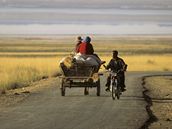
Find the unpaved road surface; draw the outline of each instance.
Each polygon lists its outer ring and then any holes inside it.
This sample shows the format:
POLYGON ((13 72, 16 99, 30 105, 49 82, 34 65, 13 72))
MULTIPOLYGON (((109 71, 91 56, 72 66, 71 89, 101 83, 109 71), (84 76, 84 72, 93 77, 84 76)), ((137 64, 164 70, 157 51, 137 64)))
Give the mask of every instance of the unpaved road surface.
POLYGON ((0 129, 137 129, 141 127, 148 118, 148 116, 145 107, 147 104, 144 99, 142 94, 143 90, 141 83, 141 77, 145 75, 151 74, 149 73, 128 72, 126 76, 127 91, 123 93, 121 99, 113 101, 111 98, 109 93, 105 92, 104 87, 106 81, 105 76, 101 78, 101 96, 99 97, 96 96, 96 91, 94 88, 90 90, 90 95, 86 96, 83 95, 83 89, 75 88, 71 89, 67 89, 65 97, 61 97, 59 87, 60 84, 58 79, 54 79, 42 81, 39 85, 44 88, 37 88, 37 90, 31 90, 28 96, 23 100, 11 105, 5 106, 0 106, 0 129))

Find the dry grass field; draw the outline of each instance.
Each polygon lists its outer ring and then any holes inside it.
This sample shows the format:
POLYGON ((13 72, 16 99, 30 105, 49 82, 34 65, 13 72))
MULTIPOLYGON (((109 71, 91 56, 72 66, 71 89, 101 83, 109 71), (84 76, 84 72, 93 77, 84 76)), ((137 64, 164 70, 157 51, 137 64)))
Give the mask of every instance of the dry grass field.
MULTIPOLYGON (((55 76, 59 71, 58 63, 61 58, 65 56, 70 54, 74 49, 75 43, 75 36, 63 36, 65 37, 49 38, 51 37, 45 38, 0 38, 0 89, 7 89, 20 87, 29 85, 31 82, 47 77, 55 76)), ((108 62, 111 57, 111 51, 115 49, 119 51, 119 56, 123 58, 128 65, 128 71, 172 71, 172 38, 168 37, 122 37, 99 37, 94 36, 92 43, 94 46, 95 52, 104 60, 108 62)))

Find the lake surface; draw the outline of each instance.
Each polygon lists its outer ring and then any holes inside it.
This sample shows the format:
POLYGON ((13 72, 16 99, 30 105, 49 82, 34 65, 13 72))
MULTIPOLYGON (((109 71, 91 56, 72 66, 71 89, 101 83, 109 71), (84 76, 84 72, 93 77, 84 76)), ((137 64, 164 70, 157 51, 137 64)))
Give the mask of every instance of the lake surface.
POLYGON ((172 0, 163 0, 165 1, 158 0, 151 2, 148 0, 120 0, 122 1, 114 0, 93 0, 90 2, 83 0, 29 0, 0 0, 0 34, 64 34, 172 34, 172 0))

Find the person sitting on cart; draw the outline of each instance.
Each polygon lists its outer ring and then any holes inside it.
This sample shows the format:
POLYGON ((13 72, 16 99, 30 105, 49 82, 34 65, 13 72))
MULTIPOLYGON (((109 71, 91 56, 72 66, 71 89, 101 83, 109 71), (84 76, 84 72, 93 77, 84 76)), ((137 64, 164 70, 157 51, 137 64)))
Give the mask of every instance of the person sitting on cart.
MULTIPOLYGON (((125 72, 127 68, 127 64, 125 63, 123 59, 118 57, 118 52, 119 51, 115 50, 113 52, 113 57, 110 61, 108 65, 107 64, 106 69, 111 69, 112 71, 117 73, 117 78, 119 82, 120 87, 121 85, 121 90, 123 91, 127 90, 124 88, 126 88, 125 83, 125 75, 124 71, 125 72)), ((106 91, 109 91, 110 87, 111 80, 111 76, 110 74, 107 78, 106 89, 106 91)))
POLYGON ((79 46, 78 52, 81 54, 86 55, 94 56, 97 61, 98 61, 100 65, 104 63, 105 63, 105 61, 101 61, 101 60, 98 56, 98 55, 94 53, 94 49, 91 43, 91 39, 88 35, 82 42, 79 46))
POLYGON ((82 42, 82 40, 83 40, 81 36, 78 36, 77 39, 77 43, 75 47, 75 53, 78 53, 79 51, 79 46, 82 42))
POLYGON ((79 46, 78 48, 78 52, 85 55, 93 55, 94 51, 93 47, 91 43, 91 38, 87 36, 82 42, 79 46))

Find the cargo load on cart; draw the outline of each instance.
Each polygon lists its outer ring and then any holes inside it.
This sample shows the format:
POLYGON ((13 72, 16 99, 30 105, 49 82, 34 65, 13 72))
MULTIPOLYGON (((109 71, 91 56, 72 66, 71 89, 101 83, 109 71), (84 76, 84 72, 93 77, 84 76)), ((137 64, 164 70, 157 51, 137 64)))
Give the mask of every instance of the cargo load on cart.
POLYGON ((84 55, 78 54, 74 56, 68 56, 63 58, 60 62, 60 67, 62 72, 61 81, 61 95, 64 96, 65 96, 65 91, 66 87, 72 88, 75 87, 83 87, 84 89, 84 94, 87 95, 89 94, 88 89, 93 87, 97 88, 97 96, 100 96, 100 79, 99 75, 100 75, 98 72, 102 63, 101 62, 99 58, 94 55, 84 55))

